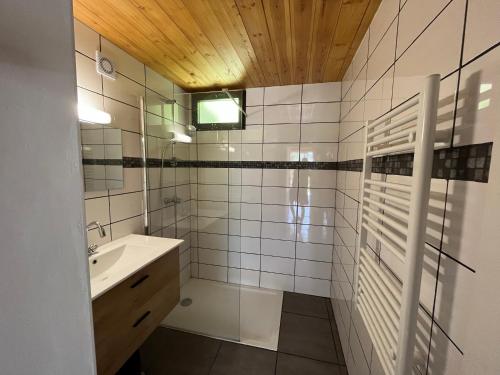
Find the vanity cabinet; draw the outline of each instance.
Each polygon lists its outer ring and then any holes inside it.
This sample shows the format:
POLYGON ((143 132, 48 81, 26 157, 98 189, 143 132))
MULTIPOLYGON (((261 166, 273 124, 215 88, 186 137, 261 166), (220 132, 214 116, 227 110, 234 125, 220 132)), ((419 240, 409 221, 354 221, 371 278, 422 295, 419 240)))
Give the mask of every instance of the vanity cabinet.
POLYGON ((160 323, 165 316, 175 307, 180 298, 179 265, 179 248, 175 248, 152 263, 132 275, 93 301, 94 334, 96 350, 97 369, 99 375, 113 375, 139 347, 160 323))

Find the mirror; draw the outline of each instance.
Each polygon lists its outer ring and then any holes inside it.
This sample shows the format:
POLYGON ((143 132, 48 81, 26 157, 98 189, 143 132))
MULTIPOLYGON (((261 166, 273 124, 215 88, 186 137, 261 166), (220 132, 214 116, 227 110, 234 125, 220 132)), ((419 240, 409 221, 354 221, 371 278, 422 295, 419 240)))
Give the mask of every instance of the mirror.
POLYGON ((122 138, 121 129, 112 128, 107 126, 80 123, 84 179, 84 187, 86 192, 101 191, 111 189, 119 189, 123 188, 123 169, 122 146, 122 138))

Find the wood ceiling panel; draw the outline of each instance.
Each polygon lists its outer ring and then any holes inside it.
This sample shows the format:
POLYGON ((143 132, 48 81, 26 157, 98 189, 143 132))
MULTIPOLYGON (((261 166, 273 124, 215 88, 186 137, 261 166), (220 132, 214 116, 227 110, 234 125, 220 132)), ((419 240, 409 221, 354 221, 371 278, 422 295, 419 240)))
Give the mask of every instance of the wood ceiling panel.
POLYGON ((252 87, 336 81, 341 79, 364 35, 379 5, 382 0, 73 0, 75 17, 147 65, 187 90, 199 90, 226 87, 252 87))

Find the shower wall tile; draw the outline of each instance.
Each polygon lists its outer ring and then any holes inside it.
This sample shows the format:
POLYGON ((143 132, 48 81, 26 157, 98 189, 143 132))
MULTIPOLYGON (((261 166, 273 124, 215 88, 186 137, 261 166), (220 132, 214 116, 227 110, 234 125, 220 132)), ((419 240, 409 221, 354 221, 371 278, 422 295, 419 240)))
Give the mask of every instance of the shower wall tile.
MULTIPOLYGON (((227 271, 230 282, 330 296, 329 282, 331 274, 336 172, 331 170, 233 168, 228 169, 208 168, 197 168, 196 182, 191 178, 192 186, 196 185, 198 221, 196 221, 198 246, 224 252, 229 249, 225 266, 220 262, 216 265, 223 268, 229 265, 227 271), (302 264, 323 262, 316 267, 305 267, 300 269, 301 273, 296 273, 296 259, 302 259, 302 264), (207 237, 220 235, 224 237, 207 237)), ((340 82, 251 89, 247 89, 247 114, 245 130, 222 132, 197 132, 196 147, 198 160, 237 161, 310 161, 337 162, 340 110, 340 82)), ((213 268, 199 268, 207 258, 191 258, 199 273, 215 272, 213 268)))
POLYGON ((95 52, 99 50, 99 42, 100 38, 99 34, 90 28, 79 21, 75 19, 74 22, 75 44, 75 50, 82 54, 83 54, 90 58, 95 58, 95 52))
MULTIPOLYGON (((78 102, 110 113, 112 118, 112 127, 122 129, 122 152, 124 156, 140 158, 142 154, 139 97, 145 97, 147 115, 145 124, 149 136, 146 137, 146 150, 149 157, 160 158, 162 150, 166 150, 164 158, 189 159, 189 147, 180 145, 174 148, 167 142, 171 135, 165 131, 167 126, 171 126, 174 117, 177 122, 174 126, 182 132, 189 119, 189 112, 185 103, 189 103, 189 96, 180 97, 182 90, 177 87, 176 94, 179 99, 172 114, 171 108, 161 104, 158 97, 173 98, 174 85, 169 81, 148 67, 144 65, 86 26, 75 20, 75 38, 78 102), (95 53, 97 49, 114 61, 118 73, 115 81, 104 79, 95 71, 95 53)), ((145 234, 144 208, 147 203, 148 211, 149 234, 156 236, 176 237, 185 239, 180 251, 181 284, 185 283, 192 273, 197 274, 197 269, 191 269, 191 234, 191 201, 190 172, 187 168, 171 169, 147 168, 144 182, 142 168, 125 166, 123 170, 124 184, 123 189, 107 190, 85 194, 86 221, 98 220, 106 225, 107 234, 102 240, 94 229, 88 233, 88 243, 101 244, 133 233, 145 234), (176 196, 181 199, 177 209, 177 218, 174 213, 173 205, 165 205, 163 198, 176 196), (143 202, 142 189, 146 181, 149 198, 147 202, 143 202)))
MULTIPOLYGON (((498 230, 495 226, 499 210, 498 187, 498 155, 496 146, 499 112, 497 89, 500 33, 494 25, 498 7, 497 2, 485 0, 477 1, 453 0, 441 1, 383 0, 363 41, 354 58, 342 81, 341 121, 339 127, 338 162, 363 158, 364 123, 380 116, 417 93, 425 75, 441 73, 437 138, 454 146, 493 142, 488 182, 432 179, 420 297, 419 317, 417 321, 417 348, 414 363, 415 373, 464 375, 473 373, 494 374, 500 370, 500 362, 492 353, 500 333, 491 323, 500 312, 500 306, 492 296, 498 281, 498 230), (365 53, 367 57, 365 78, 363 64, 365 53)), ((331 280, 331 300, 349 372, 356 374, 384 374, 382 367, 361 319, 353 305, 356 246, 359 223, 360 172, 336 171, 334 226, 331 280)), ((302 248, 298 242, 296 247, 297 267, 302 260, 328 260, 328 250, 302 248)), ((381 258, 390 271, 402 278, 405 272, 403 265, 381 248, 381 258)), ((376 175, 377 179, 404 183, 404 176, 376 175)), ((470 160, 471 166, 486 162, 480 155, 470 160)), ((299 178, 308 187, 311 180, 299 178)), ((374 239, 369 239, 370 246, 377 246, 374 239)))
POLYGON ((495 0, 482 0, 478 1, 469 1, 468 6, 466 32, 464 40, 464 62, 468 62, 474 57, 487 50, 500 42, 500 32, 498 28, 494 26, 498 24, 498 15, 500 11, 500 3, 495 0))
POLYGON ((117 72, 126 76, 138 83, 144 86, 145 84, 145 72, 144 65, 134 58, 116 46, 105 38, 101 38, 101 50, 103 55, 111 59, 115 65, 116 70, 117 72))

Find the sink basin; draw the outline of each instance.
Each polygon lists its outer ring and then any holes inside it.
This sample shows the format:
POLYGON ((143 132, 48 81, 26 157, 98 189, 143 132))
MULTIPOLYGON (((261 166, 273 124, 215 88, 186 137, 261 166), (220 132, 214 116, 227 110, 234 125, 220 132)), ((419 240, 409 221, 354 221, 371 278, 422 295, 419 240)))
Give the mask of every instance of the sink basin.
POLYGON ((96 254, 89 257, 89 264, 91 291, 91 295, 92 299, 96 299, 119 283, 156 260, 160 257, 182 244, 183 240, 145 236, 141 235, 129 235, 99 247, 96 254))

